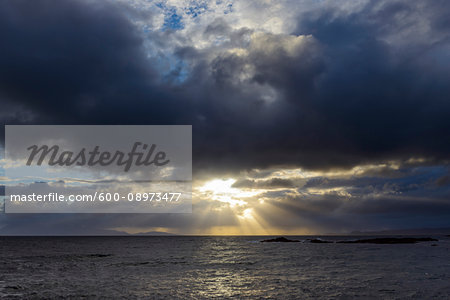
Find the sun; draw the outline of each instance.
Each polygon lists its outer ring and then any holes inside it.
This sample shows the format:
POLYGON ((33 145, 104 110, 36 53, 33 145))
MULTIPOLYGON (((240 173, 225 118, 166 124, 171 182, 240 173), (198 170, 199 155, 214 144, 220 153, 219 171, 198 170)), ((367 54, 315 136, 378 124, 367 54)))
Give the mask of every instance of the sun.
POLYGON ((203 192, 212 191, 210 192, 221 193, 233 193, 235 189, 231 186, 237 181, 234 179, 230 178, 228 179, 216 179, 206 182, 199 190, 203 192))
POLYGON ((202 186, 199 189, 200 192, 210 194, 211 199, 222 202, 227 203, 232 207, 237 206, 235 205, 242 206, 248 203, 240 199, 242 196, 242 191, 231 186, 237 181, 234 179, 230 178, 228 179, 215 179, 207 182, 202 186))

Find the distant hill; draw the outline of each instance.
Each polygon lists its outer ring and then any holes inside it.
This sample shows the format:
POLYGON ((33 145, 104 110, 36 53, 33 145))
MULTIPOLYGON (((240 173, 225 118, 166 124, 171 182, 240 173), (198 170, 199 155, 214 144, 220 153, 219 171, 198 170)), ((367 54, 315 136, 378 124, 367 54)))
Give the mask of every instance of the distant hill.
POLYGON ((134 234, 131 235, 138 236, 174 236, 177 234, 174 234, 166 232, 150 231, 152 232, 145 232, 134 234))
POLYGON ((135 234, 131 234, 126 232, 116 230, 102 229, 92 229, 85 231, 75 231, 53 230, 46 228, 42 228, 32 229, 28 231, 11 230, 10 228, 6 229, 2 228, 0 231, 0 236, 169 236, 176 235, 171 233, 154 231, 148 232, 144 232, 135 234))

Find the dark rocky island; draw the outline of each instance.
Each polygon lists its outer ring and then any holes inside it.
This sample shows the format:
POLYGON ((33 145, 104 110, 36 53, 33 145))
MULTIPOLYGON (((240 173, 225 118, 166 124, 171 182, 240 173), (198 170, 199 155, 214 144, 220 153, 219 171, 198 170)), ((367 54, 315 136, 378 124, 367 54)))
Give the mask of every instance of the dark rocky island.
POLYGON ((309 239, 310 243, 333 243, 332 241, 328 241, 319 239, 310 239, 310 241, 309 239))
MULTIPOLYGON (((332 243, 358 244, 414 244, 420 242, 435 242, 439 240, 433 238, 427 237, 422 238, 408 237, 401 238, 399 237, 384 237, 382 238, 373 238, 367 239, 349 240, 339 241, 333 242, 335 241, 329 241, 316 238, 314 239, 309 239, 310 244, 311 243, 325 244, 332 243)), ((280 243, 289 242, 301 242, 298 240, 291 240, 284 237, 278 237, 278 238, 263 240, 260 242, 276 242, 280 243)))
POLYGON ((277 238, 265 240, 260 241, 262 242, 301 242, 298 240, 291 240, 284 237, 279 237, 277 238))
POLYGON ((349 241, 339 241, 336 243, 360 243, 379 244, 413 244, 419 242, 439 241, 437 239, 429 238, 431 237, 421 238, 408 237, 406 238, 380 238, 364 239, 349 241))

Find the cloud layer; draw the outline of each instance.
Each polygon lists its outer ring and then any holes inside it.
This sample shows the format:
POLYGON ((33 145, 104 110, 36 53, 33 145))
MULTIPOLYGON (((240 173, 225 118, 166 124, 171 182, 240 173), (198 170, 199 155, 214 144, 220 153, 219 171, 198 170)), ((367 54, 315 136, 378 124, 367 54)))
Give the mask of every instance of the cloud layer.
MULTIPOLYGON (((305 2, 301 10, 288 1, 283 3, 282 8, 268 4, 274 11, 266 17, 268 21, 276 19, 283 23, 281 16, 292 7, 299 14, 287 19, 286 24, 296 21, 296 26, 279 26, 270 33, 270 28, 250 27, 252 18, 248 16, 247 22, 226 17, 232 14, 211 9, 206 2, 188 9, 182 6, 167 16, 167 8, 152 7, 140 10, 126 3, 102 4, 80 1, 63 2, 39 1, 32 4, 17 1, 2 3, 1 32, 3 46, 0 55, 1 98, 5 108, 2 113, 3 123, 157 124, 194 124, 196 162, 199 167, 250 168, 282 164, 316 168, 353 165, 365 162, 397 158, 425 157, 441 161, 449 158, 450 148, 447 136, 450 126, 447 116, 450 109, 447 99, 449 92, 449 24, 445 21, 449 11, 445 3, 428 5, 420 1, 370 2, 361 7, 344 9, 325 4, 318 8, 305 2), (156 25, 161 12, 166 19, 177 13, 182 17, 183 26, 156 25), (187 12, 197 10, 197 16, 187 12)), ((251 1, 252 11, 264 10, 251 1)))
MULTIPOLYGON (((338 4, 333 1, 193 1, 169 0, 156 2, 138 1, 95 2, 91 1, 20 1, 0 2, 0 95, 2 124, 193 124, 194 172, 201 183, 211 176, 233 176, 238 180, 233 184, 240 189, 266 190, 275 208, 285 210, 292 205, 293 220, 315 220, 305 225, 316 228, 312 223, 333 227, 344 219, 347 213, 363 215, 369 211, 375 216, 368 226, 390 217, 374 214, 381 207, 410 212, 412 216, 421 211, 448 216, 448 203, 442 201, 448 184, 447 173, 450 149, 450 101, 450 50, 450 5, 445 1, 344 1, 338 4), (378 165, 394 161, 405 174, 386 169, 367 170, 343 190, 351 195, 349 202, 335 190, 334 181, 326 182, 261 176, 261 180, 246 177, 245 172, 290 168, 323 172, 338 168, 350 170, 359 166, 378 165), (396 182, 392 176, 407 177, 417 167, 442 170, 441 178, 436 179, 431 171, 425 173, 438 182, 431 191, 423 184, 415 195, 426 202, 401 198, 396 194, 384 194, 382 186, 396 182), (317 189, 334 192, 316 195, 300 196, 298 188, 311 187, 315 184, 317 189), (358 187, 363 178, 374 176, 382 182, 375 184, 376 197, 370 200, 372 182, 358 187), (290 192, 273 194, 272 188, 285 189, 290 192), (308 211, 320 212, 310 218, 304 215, 308 211), (326 218, 336 218, 334 223, 326 218)), ((198 207, 205 215, 216 204, 199 201, 198 207)), ((282 226, 267 211, 259 211, 271 225, 282 226)), ((103 220, 103 227, 120 227, 124 222, 103 220)), ((227 216, 224 225, 236 224, 236 216, 227 216)), ((163 228, 164 222, 146 221, 163 228)), ((292 220, 292 228, 303 225, 292 220)))

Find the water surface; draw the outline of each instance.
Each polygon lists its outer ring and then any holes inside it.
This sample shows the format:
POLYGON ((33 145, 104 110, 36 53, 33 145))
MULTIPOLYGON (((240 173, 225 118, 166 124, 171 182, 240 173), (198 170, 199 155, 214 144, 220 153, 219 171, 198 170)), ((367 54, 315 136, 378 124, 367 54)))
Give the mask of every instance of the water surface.
MULTIPOLYGON (((0 298, 64 298, 68 297, 103 298, 153 298, 170 299, 235 297, 239 298, 314 299, 318 298, 331 299, 362 298, 405 299, 450 298, 450 238, 438 237, 440 241, 406 245, 334 244, 312 244, 304 240, 311 237, 289 237, 306 242, 298 243, 259 243, 268 237, 201 237, 176 236, 168 237, 0 237, 0 298)), ((326 239, 351 239, 345 237, 326 239)))

